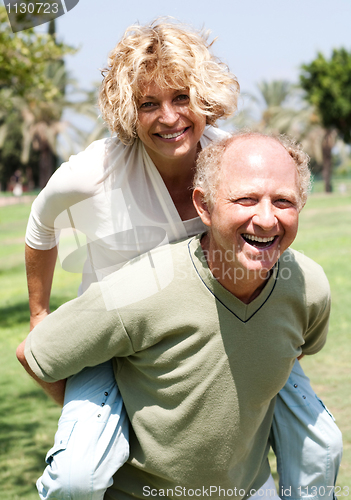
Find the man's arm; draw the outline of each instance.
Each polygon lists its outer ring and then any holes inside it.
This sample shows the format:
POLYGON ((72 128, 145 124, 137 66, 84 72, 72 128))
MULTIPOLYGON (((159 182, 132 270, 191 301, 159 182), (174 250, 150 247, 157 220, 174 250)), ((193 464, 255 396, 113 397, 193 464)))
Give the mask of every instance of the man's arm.
POLYGON ((31 369, 28 364, 24 353, 26 340, 24 340, 18 347, 16 351, 16 355, 19 361, 27 372, 43 389, 55 402, 62 406, 64 401, 64 397, 66 382, 66 380, 62 380, 52 383, 48 383, 38 378, 35 374, 31 369))
POLYGON ((93 283, 83 295, 64 304, 50 314, 31 331, 24 342, 18 347, 17 354, 19 360, 27 371, 43 388, 57 402, 62 403, 63 399, 64 379, 78 373, 85 367, 96 366, 115 357, 125 357, 135 353, 130 336, 127 332, 121 317, 121 311, 116 308, 107 309, 105 297, 110 287, 114 287, 115 281, 112 276, 107 282, 93 283), (39 382, 38 378, 44 381, 46 383, 39 382))

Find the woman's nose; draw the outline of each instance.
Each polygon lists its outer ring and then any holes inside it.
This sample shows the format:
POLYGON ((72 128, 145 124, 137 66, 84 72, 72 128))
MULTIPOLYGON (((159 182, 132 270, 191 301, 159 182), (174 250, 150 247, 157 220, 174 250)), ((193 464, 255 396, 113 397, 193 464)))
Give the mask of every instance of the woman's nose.
POLYGON ((161 106, 160 110, 160 114, 159 119, 160 122, 166 125, 174 125, 174 124, 178 119, 178 113, 174 106, 169 103, 165 103, 161 106))

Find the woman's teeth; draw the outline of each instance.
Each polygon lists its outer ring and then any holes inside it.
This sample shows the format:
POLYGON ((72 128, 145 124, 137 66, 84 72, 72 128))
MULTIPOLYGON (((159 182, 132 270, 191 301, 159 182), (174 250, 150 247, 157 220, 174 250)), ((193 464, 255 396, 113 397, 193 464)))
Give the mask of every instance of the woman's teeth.
POLYGON ((186 130, 184 129, 180 131, 172 134, 157 134, 159 135, 163 138, 168 139, 175 138, 181 135, 186 130))

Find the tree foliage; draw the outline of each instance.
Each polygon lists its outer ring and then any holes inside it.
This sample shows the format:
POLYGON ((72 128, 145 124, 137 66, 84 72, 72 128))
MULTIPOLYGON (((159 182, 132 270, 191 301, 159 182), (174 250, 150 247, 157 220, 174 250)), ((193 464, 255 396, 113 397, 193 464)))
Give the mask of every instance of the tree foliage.
POLYGON ((12 158, 13 168, 17 169, 21 166, 21 162, 27 165, 26 169, 27 173, 34 156, 38 159, 38 155, 33 154, 33 149, 39 151, 39 183, 42 188, 45 184, 53 170, 55 158, 55 144, 57 135, 62 129, 60 123, 65 103, 65 93, 67 78, 64 66, 63 55, 76 51, 65 44, 57 42, 53 34, 38 34, 32 29, 13 34, 8 23, 5 9, 0 6, 0 173, 3 186, 7 185, 9 158, 12 158), (9 144, 16 145, 16 152, 9 149, 9 144), (20 152, 18 147, 20 135, 22 136, 20 152))
POLYGON ((260 82, 256 85, 258 91, 257 95, 249 93, 245 93, 246 100, 246 105, 231 121, 237 128, 247 127, 264 132, 276 132, 281 133, 286 132, 285 127, 286 121, 290 122, 290 115, 292 110, 287 105, 287 99, 291 96, 292 86, 290 83, 284 80, 274 80, 269 82, 264 80, 260 82))
POLYGON ((323 163, 322 144, 325 132, 314 106, 305 101, 301 87, 285 80, 277 80, 267 81, 263 80, 256 85, 257 91, 255 95, 245 94, 247 98, 246 105, 231 122, 236 128, 246 127, 266 133, 288 134, 303 144, 304 149, 311 157, 310 168, 314 174, 319 174, 322 170, 323 163))
POLYGON ((346 143, 351 143, 351 54, 345 48, 334 49, 329 61, 320 52, 316 59, 309 64, 303 65, 300 80, 301 87, 305 90, 307 99, 317 110, 320 116, 321 122, 326 129, 336 129, 338 133, 346 143))
POLYGON ((238 128, 246 127, 266 133, 290 134, 300 141, 304 140, 319 123, 318 117, 316 116, 312 107, 303 101, 300 88, 292 83, 285 80, 264 81, 257 83, 257 95, 246 94, 248 97, 248 103, 244 108, 231 122, 238 128))
POLYGON ((300 76, 300 83, 306 94, 306 98, 309 103, 314 106, 324 129, 324 136, 322 140, 323 170, 323 174, 326 192, 332 191, 331 179, 333 162, 332 161, 332 150, 335 144, 338 134, 346 143, 351 144, 351 54, 344 48, 334 49, 329 60, 326 59, 323 54, 319 53, 316 59, 310 63, 302 66, 302 72, 300 76))
MULTIPOLYGON (((9 26, 5 8, 0 5, 0 91, 5 88, 11 90, 12 95, 24 97, 31 94, 33 89, 40 90, 45 100, 50 101, 61 91, 52 82, 47 73, 47 64, 56 61, 61 60, 64 55, 69 53, 73 53, 74 49, 64 44, 55 42, 55 38, 48 34, 38 34, 32 28, 18 33, 13 34, 9 26)), ((2 101, 0 105, 5 105, 2 101)))

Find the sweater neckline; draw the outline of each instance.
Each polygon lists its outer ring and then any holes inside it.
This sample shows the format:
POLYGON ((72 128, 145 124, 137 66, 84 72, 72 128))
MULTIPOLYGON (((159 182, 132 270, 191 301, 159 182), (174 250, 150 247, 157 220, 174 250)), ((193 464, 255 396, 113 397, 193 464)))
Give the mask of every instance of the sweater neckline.
POLYGON ((271 275, 263 289, 257 297, 248 304, 244 303, 225 288, 220 283, 213 275, 209 268, 200 243, 202 233, 189 241, 188 246, 190 257, 197 274, 199 278, 210 293, 215 296, 218 301, 236 317, 243 323, 248 322, 264 305, 272 294, 276 284, 279 272, 279 260, 273 268, 271 275))

